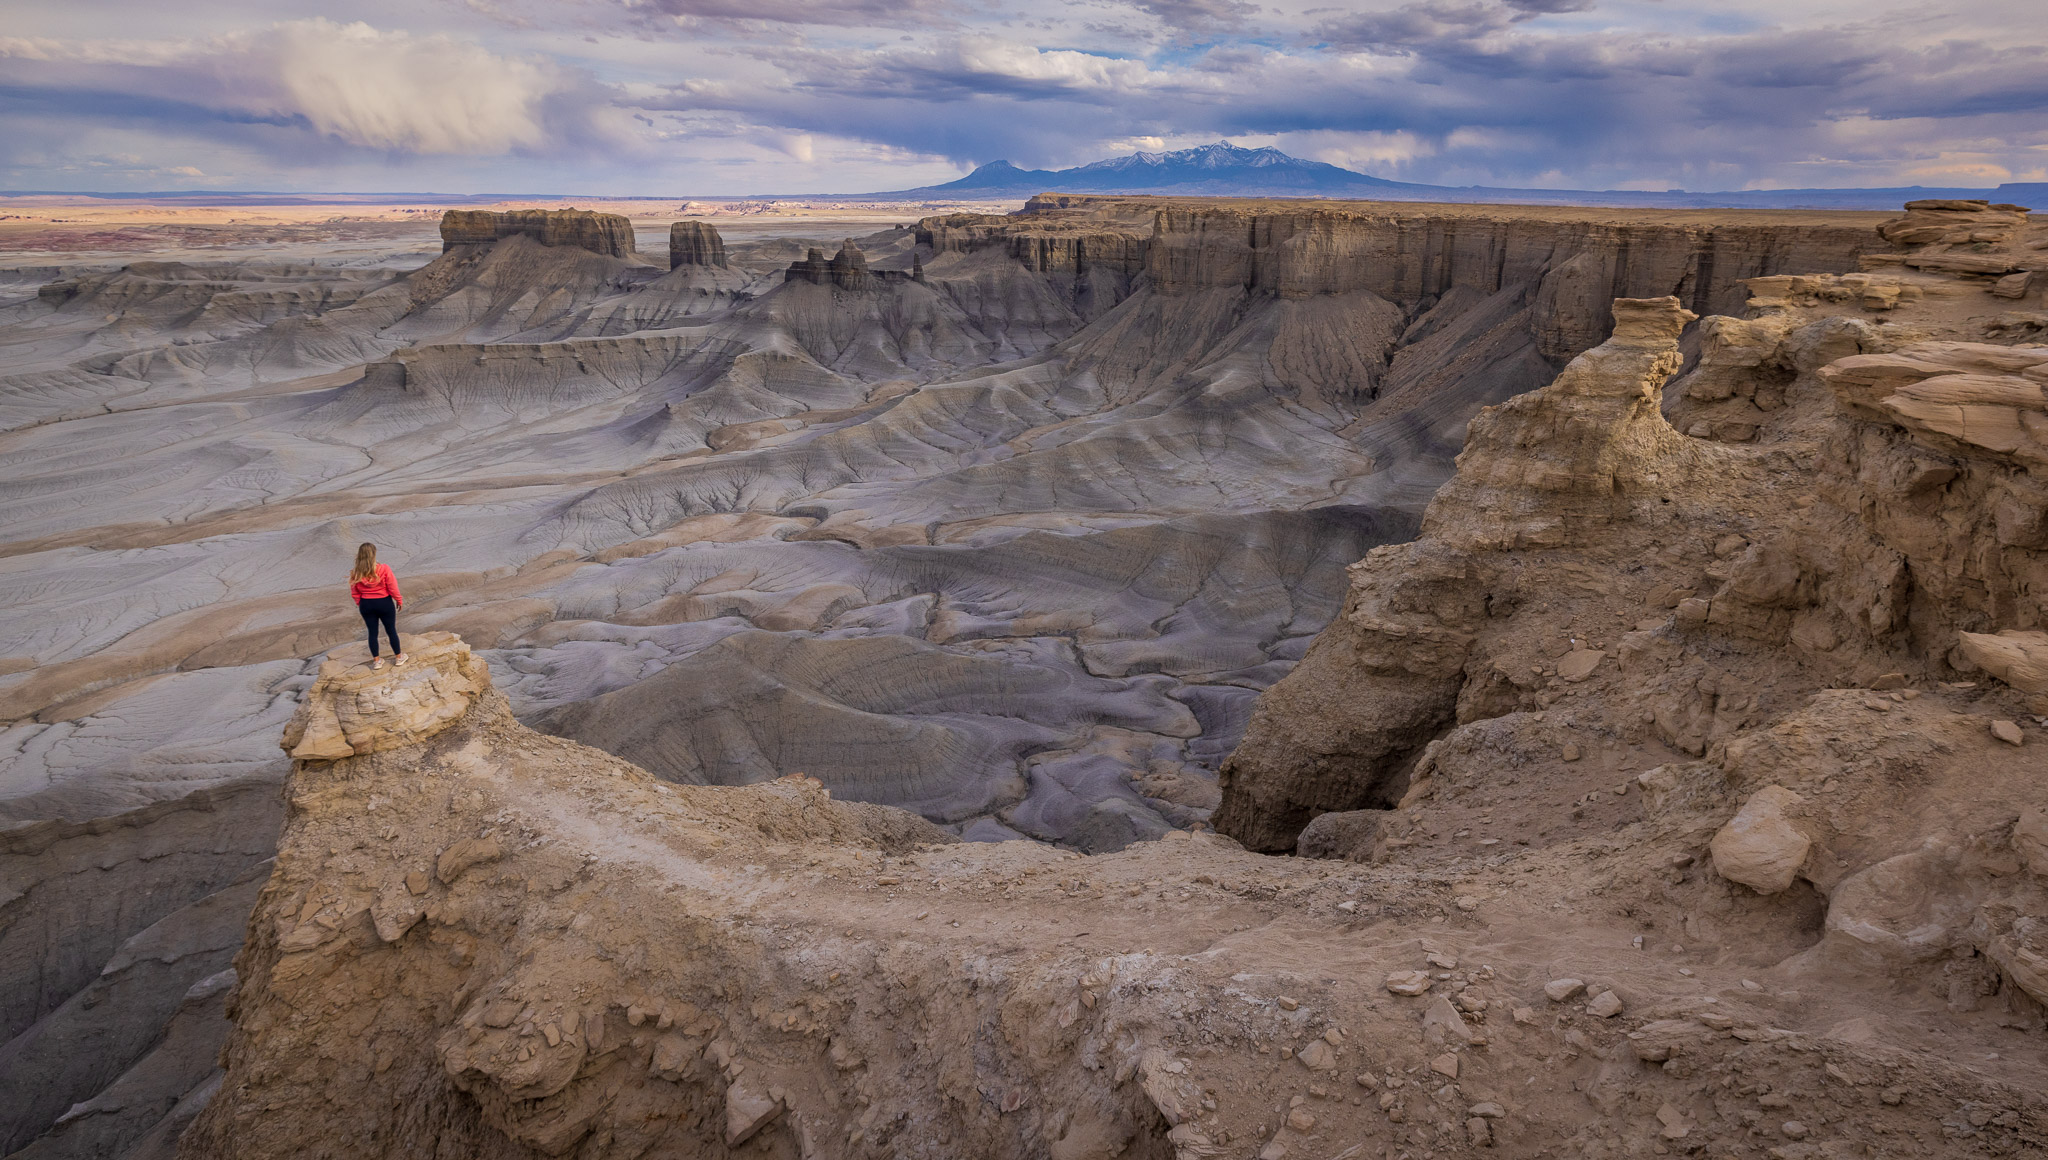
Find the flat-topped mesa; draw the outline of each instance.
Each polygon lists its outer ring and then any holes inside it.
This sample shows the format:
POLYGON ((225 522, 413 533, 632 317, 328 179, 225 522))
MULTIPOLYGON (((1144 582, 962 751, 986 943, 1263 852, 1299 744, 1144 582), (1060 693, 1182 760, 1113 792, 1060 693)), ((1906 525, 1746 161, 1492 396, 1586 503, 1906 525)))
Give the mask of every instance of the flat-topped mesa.
POLYGON ((671 223, 669 241, 669 258, 671 270, 689 266, 700 267, 729 268, 724 241, 716 228, 707 223, 696 221, 680 221, 671 223))
POLYGON ((574 247, 609 256, 627 259, 637 253, 631 222, 625 216, 573 209, 557 210, 446 210, 440 226, 445 252, 461 245, 488 245, 505 238, 524 234, 543 245, 574 247))
POLYGON ((1148 278, 1153 290, 1169 296, 1232 288, 1287 299, 1366 292, 1407 308, 1460 288, 1488 295, 1526 287, 1542 355, 1560 362, 1602 342, 1611 324, 1611 300, 1675 295, 1695 313, 1739 313, 1749 293, 1744 280, 1776 273, 1854 272, 1865 255, 1892 251, 1870 221, 1849 215, 1745 214, 1501 206, 1432 206, 1369 202, 1042 195, 1014 216, 955 214, 923 219, 917 241, 939 254, 1000 247, 1036 271, 1105 269, 1148 278))
POLYGON ((295 760, 330 761, 416 744, 442 731, 463 716, 492 683, 487 667, 458 636, 444 631, 408 635, 408 663, 373 669, 367 647, 357 642, 332 650, 279 743, 295 760))
POLYGON ((854 290, 867 288, 881 278, 907 279, 907 274, 901 271, 870 271, 864 253, 848 238, 834 257, 826 261, 820 248, 810 247, 805 259, 791 264, 784 273, 784 283, 800 281, 821 285, 829 283, 842 289, 854 290))

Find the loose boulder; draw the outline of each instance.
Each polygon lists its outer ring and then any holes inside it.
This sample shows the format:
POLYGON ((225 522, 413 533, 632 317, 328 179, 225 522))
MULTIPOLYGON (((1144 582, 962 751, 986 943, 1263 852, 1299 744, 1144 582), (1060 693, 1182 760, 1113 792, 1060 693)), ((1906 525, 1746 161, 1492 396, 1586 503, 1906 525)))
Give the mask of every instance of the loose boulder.
POLYGON ((1811 848, 1812 840, 1785 817, 1785 810, 1805 800, 1785 787, 1772 785, 1756 792, 1715 836, 1710 845, 1715 871, 1723 877, 1769 895, 1782 892, 1793 883, 1811 848))

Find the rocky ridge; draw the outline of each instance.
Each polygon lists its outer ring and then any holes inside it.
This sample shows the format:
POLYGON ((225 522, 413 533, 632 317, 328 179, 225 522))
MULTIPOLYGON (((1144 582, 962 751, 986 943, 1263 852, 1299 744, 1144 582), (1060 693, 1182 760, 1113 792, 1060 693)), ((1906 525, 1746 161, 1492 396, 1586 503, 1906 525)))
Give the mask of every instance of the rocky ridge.
MULTIPOLYGON (((962 844, 905 813, 841 802, 802 776, 749 787, 674 787, 603 753, 523 729, 488 688, 430 735, 361 756, 295 762, 279 863, 252 917, 220 1090, 183 1141, 181 1156, 375 1156, 404 1145, 450 1156, 840 1156, 1267 1157, 1427 1147, 1447 1154, 1631 1153, 1657 1146, 1725 1151, 1759 1138, 1803 1157, 1879 1147, 1954 1155, 2013 1155, 2041 1139, 2043 1105, 2021 1062, 1990 1069, 1877 1045, 1866 1026, 1802 1031, 1824 999, 1739 979, 1741 962, 1672 971, 1668 956, 1628 950, 1625 925, 1591 915, 1575 931, 1536 935, 1556 895, 1542 855, 1443 873, 1270 860, 1209 834, 1185 835, 1088 860, 1032 843, 962 844)), ((482 673, 452 637, 421 649, 427 664, 482 673)), ((390 670, 353 698, 412 704, 390 670)), ((302 733, 343 694, 331 685, 301 711, 302 733)))

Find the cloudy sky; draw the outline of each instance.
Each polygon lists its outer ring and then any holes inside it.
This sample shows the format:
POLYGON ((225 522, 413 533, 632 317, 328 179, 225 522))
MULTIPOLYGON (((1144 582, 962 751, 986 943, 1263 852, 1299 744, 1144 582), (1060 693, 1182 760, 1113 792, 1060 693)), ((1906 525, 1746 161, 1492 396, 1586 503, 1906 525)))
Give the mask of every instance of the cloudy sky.
POLYGON ((948 180, 994 158, 1040 168, 1229 139, 1411 181, 1589 188, 1715 189, 2048 181, 2048 2, 2036 0, 1368 0, 1339 5, 1247 0, 371 0, 350 4, 284 0, 0 0, 0 189, 239 189, 699 195, 892 189, 948 180))

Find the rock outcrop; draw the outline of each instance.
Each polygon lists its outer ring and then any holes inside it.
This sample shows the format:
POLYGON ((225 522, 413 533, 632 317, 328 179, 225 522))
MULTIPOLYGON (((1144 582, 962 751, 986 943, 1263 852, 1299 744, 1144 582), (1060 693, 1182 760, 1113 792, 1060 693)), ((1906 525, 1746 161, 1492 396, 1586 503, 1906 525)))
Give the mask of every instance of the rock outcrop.
MULTIPOLYGON (((1286 849, 1315 813, 1390 805, 1439 765, 1427 750, 1455 726, 1541 706, 1610 665, 1645 675, 1677 669, 1666 641, 1725 640, 1771 663, 1814 671, 1791 681, 1954 678, 1978 667, 1960 635, 2037 630, 2040 616, 2029 598, 2048 536, 2035 534, 2045 496, 2032 477, 2048 448, 2038 442, 2048 350, 1926 337, 1971 326, 1973 274, 1900 273, 1756 278, 1751 319, 1710 318, 1701 325, 1701 363, 1663 391, 1679 364, 1677 335, 1690 316, 1676 303, 1617 302, 1615 335, 1546 386, 1475 418, 1454 479, 1434 497, 1419 542, 1379 550, 1357 565, 1346 612, 1263 702, 1225 774, 1219 825, 1257 848, 1286 849), (1539 577, 1561 578, 1596 602, 1609 583, 1577 577, 1633 555, 1627 574, 1669 577, 1644 592, 1648 612, 1671 610, 1671 627, 1573 624, 1539 577), (1688 521, 1727 531, 1688 547, 1677 531, 1688 521), (1538 621, 1562 636, 1539 646, 1528 636, 1538 621), (1659 412, 1666 395, 1683 434, 1659 412), (1704 573, 1680 562, 1704 553, 1704 573)), ((1643 708, 1661 741, 1696 757, 1759 719, 1751 692, 1759 677, 1707 674, 1696 688, 1643 708)), ((1914 209, 1985 237, 1971 244, 2002 263, 2028 252, 2008 210, 1970 204, 1914 209)), ((1889 270, 1955 243, 1946 233, 1906 255, 1873 255, 1872 267, 1889 270)), ((1917 239, 1921 227, 1912 213, 1895 224, 1917 239)))
MULTIPOLYGON (((1248 854, 1215 835, 1186 833, 1092 860, 1026 842, 961 844, 911 815, 841 802, 801 775, 749 787, 674 787, 599 751, 523 729, 491 690, 449 701, 439 731, 369 755, 296 762, 278 864, 252 916, 219 1089, 181 1143, 185 1157, 535 1156, 882 1157, 921 1154, 1167 1160, 1417 1148, 1630 1153, 1681 1137, 1724 1152, 1748 1137, 1740 1105, 1717 1114, 1714 1099, 1739 1087, 1792 1095, 1838 1151, 1947 1142, 1935 1117, 1957 1106, 1990 1110, 1961 1154, 2000 1155, 2039 1137, 2041 1093, 1963 1062, 1895 1057, 1849 1037, 1786 1029, 1785 997, 1750 993, 1719 967, 1720 1002, 1672 989, 1659 955, 1630 963, 1621 926, 1557 928, 1562 884, 1532 867, 1479 869, 1457 880, 1356 865, 1331 873, 1248 854), (1452 916, 1421 939, 1388 918, 1425 911, 1452 916)), ((308 701, 301 720, 342 712, 331 684, 308 701)))
POLYGON ((549 247, 573 247, 616 258, 631 258, 638 252, 630 220, 621 215, 573 209, 555 210, 449 210, 444 213, 440 227, 444 253, 459 246, 488 245, 506 237, 525 236, 549 247))
MULTIPOLYGON (((1616 334, 1546 387, 1481 414, 1416 543, 1379 549, 1355 566, 1348 605, 1293 672, 1261 698, 1244 743, 1225 765, 1218 827, 1262 848, 1353 858, 1332 835, 1370 831, 1372 863, 1460 870, 1508 847, 1564 843, 1612 869, 1585 889, 1639 921, 1638 950, 1708 948, 1724 964, 1742 938, 1770 945, 1774 984, 1855 997, 1870 1008, 1855 1034, 1897 1044, 1879 1025, 1915 1021, 1988 1047, 1991 1026, 2038 1035, 2048 986, 2048 893, 2034 872, 2043 784, 2040 584, 2048 542, 2035 536, 2043 348, 1979 343, 1997 286, 1986 272, 1923 262, 1955 242, 1945 233, 1911 253, 1871 261, 1882 274, 1758 278, 1749 318, 1705 321, 1697 367, 1677 379, 1678 303, 1616 302, 1616 334)), ((1986 268, 2019 263, 2039 234, 2025 221, 1969 243, 1986 268)), ((1641 1029, 1644 1061, 1666 1059, 1666 1028, 1641 1029)), ((1570 1000, 1584 980, 1561 974, 1552 1002, 1570 1000)), ((2019 212, 1975 205, 1943 214, 1973 218, 2019 212)), ((1659 1120, 1690 1133, 1693 1120, 1674 1109, 1659 1120)))
POLYGON ((715 227, 708 223, 697 221, 679 221, 671 223, 669 241, 669 263, 671 268, 696 267, 728 268, 728 260, 724 241, 715 227))
POLYGON ((284 731, 281 745, 294 759, 330 760, 409 745, 439 731, 451 720, 462 715, 488 685, 487 673, 458 637, 442 631, 408 636, 406 664, 387 661, 388 672, 372 667, 373 659, 366 645, 348 644, 329 652, 301 709, 284 731))
POLYGON ((851 239, 846 239, 832 259, 825 259, 822 250, 815 247, 810 248, 805 259, 790 265, 784 274, 784 282, 805 282, 816 285, 830 284, 844 290, 858 290, 868 288, 877 278, 869 269, 865 255, 851 239))
POLYGON ((1886 240, 1903 247, 1920 247, 1932 244, 1959 245, 2008 242, 2026 228, 2029 208, 2010 204, 1994 204, 1981 200, 1928 199, 1907 202, 1904 207, 1906 214, 1879 225, 1878 232, 1886 240))

